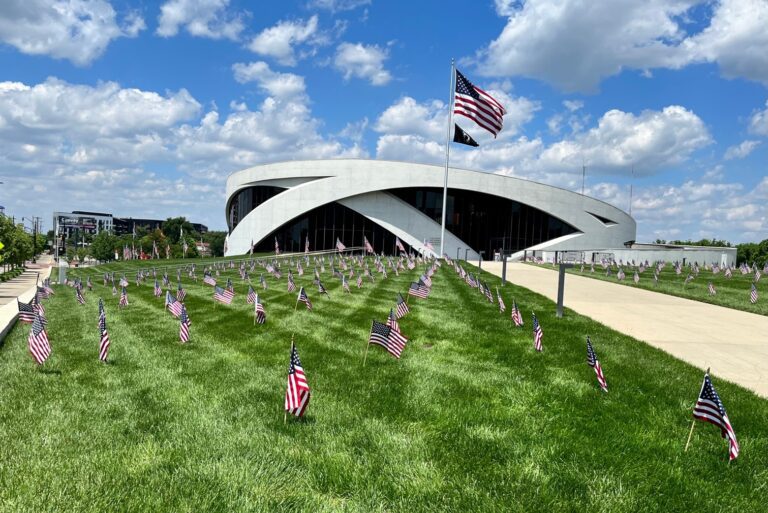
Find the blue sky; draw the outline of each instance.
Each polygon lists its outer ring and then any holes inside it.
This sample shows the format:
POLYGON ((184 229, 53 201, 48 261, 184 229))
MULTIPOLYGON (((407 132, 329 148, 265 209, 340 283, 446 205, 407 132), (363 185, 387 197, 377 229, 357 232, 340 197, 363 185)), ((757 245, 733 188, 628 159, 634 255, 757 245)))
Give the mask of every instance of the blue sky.
POLYGON ((452 148, 452 165, 521 177, 580 191, 582 162, 587 168, 586 192, 626 210, 633 184, 632 214, 638 221, 638 240, 715 237, 737 242, 768 239, 768 0, 527 0, 444 1, 308 0, 293 2, 251 2, 232 0, 173 0, 132 2, 112 0, 6 0, 0 4, 0 181, 0 203, 15 216, 42 215, 49 229, 52 210, 102 210, 125 216, 158 217, 182 215, 217 229, 224 229, 224 180, 229 173, 259 163, 300 158, 381 158, 442 164, 451 58, 467 77, 506 104, 505 128, 497 140, 468 120, 456 120, 481 143, 480 149, 452 148))

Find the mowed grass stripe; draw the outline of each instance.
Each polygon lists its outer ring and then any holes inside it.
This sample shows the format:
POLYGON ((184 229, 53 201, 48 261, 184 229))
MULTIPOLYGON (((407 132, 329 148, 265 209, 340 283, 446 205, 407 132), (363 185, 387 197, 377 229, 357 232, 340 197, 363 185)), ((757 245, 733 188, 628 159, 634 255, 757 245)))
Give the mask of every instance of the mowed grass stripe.
MULTIPOLYGON (((72 289, 57 287, 59 293, 47 303, 54 354, 44 372, 37 371, 26 352, 27 327, 15 328, 0 352, 2 423, 0 430, 0 508, 11 511, 135 509, 162 511, 282 510, 289 511, 476 511, 573 509, 634 510, 704 509, 758 511, 766 498, 767 402, 740 387, 714 379, 742 444, 742 457, 728 466, 726 444, 712 426, 698 425, 690 452, 682 453, 702 372, 568 310, 564 319, 556 319, 551 301, 510 284, 500 289, 509 308, 514 296, 524 314, 525 328, 514 329, 510 320, 445 266, 436 273, 430 300, 409 299, 412 312, 400 322, 410 341, 399 362, 377 347, 371 347, 365 367, 361 366, 371 319, 385 320, 398 290, 404 292, 418 270, 369 283, 345 296, 337 279, 321 276, 332 298, 318 297, 310 271, 296 283, 305 285, 316 309, 310 313, 285 290, 286 280, 268 277, 269 291, 259 292, 267 310, 267 325, 253 327, 251 306, 245 304, 246 285, 230 270, 237 293, 234 306, 213 306, 211 287, 195 284, 182 275, 192 322, 192 342, 187 346, 178 344, 178 320, 162 313, 163 299, 152 297, 152 281, 128 288, 131 305, 119 315, 109 289, 97 284, 85 307, 77 306, 72 289), (290 337, 293 332, 314 394, 305 420, 284 422, 282 410, 290 337), (115 363, 104 366, 97 361, 96 292, 105 298, 115 363), (586 365, 585 334, 592 335, 611 393, 600 393, 592 369, 586 365), (544 354, 534 354, 530 310, 536 311, 544 330, 544 354)), ((493 290, 498 279, 483 275, 493 290)))
POLYGON ((701 267, 699 275, 686 285, 684 280, 692 273, 687 266, 679 276, 669 264, 659 274, 658 285, 653 284, 653 266, 646 269, 644 273, 639 273, 640 279, 636 285, 633 280, 634 267, 624 266, 626 278, 620 282, 616 277, 617 267, 611 267, 611 276, 606 276, 603 267, 596 264, 594 274, 587 265, 582 273, 578 263, 575 267, 567 269, 567 272, 596 279, 644 289, 744 311, 768 316, 768 278, 762 278, 755 284, 760 296, 757 303, 750 303, 750 293, 755 273, 743 274, 737 269, 733 270, 732 278, 725 278, 723 270, 715 275, 701 267), (716 295, 709 295, 708 285, 711 281, 716 290, 716 295))

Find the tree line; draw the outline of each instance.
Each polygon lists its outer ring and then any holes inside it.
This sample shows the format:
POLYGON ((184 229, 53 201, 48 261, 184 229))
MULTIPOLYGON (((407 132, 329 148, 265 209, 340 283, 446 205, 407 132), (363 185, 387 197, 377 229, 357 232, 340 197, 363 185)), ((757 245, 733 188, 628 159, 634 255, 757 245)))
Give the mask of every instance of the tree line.
MULTIPOLYGON (((84 237, 85 245, 79 246, 79 241, 72 239, 65 242, 67 259, 71 261, 76 257, 81 261, 88 257, 105 262, 114 260, 116 255, 122 260, 124 248, 134 249, 138 254, 142 251, 150 257, 152 253, 153 243, 155 243, 161 258, 166 258, 166 246, 170 247, 170 258, 179 258, 184 256, 183 245, 186 240, 187 246, 186 258, 195 258, 199 256, 196 244, 202 241, 209 244, 210 251, 213 256, 223 256, 226 232, 220 231, 210 231, 202 234, 195 230, 192 224, 184 217, 167 218, 158 229, 150 230, 144 227, 136 226, 135 231, 135 238, 132 233, 119 236, 105 229, 94 235, 88 235, 84 237)), ((53 234, 49 232, 52 239, 53 234)))

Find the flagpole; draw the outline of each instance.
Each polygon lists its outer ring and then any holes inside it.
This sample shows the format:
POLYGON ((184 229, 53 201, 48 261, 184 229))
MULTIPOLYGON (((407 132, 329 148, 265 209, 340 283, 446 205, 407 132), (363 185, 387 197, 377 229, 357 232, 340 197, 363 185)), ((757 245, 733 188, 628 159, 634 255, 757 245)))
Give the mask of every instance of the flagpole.
POLYGON ((440 258, 444 253, 444 243, 446 219, 447 193, 450 147, 450 138, 452 119, 452 108, 454 88, 454 82, 455 72, 454 61, 452 58, 451 63, 451 73, 449 83, 448 119, 446 137, 446 154, 444 180, 444 184, 442 208, 441 236, 440 243, 440 258))

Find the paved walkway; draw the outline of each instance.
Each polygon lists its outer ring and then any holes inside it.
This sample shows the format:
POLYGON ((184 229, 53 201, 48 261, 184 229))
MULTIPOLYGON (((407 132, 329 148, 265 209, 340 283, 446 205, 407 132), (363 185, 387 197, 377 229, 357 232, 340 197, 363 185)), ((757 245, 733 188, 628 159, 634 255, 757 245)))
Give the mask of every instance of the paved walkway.
POLYGON ((29 302, 34 296, 38 279, 40 283, 49 276, 53 265, 53 257, 49 255, 41 255, 37 260, 37 264, 27 263, 27 268, 21 275, 6 282, 0 283, 0 342, 15 323, 18 315, 17 297, 24 302, 29 302))
MULTIPOLYGON (((744 386, 764 397, 768 397, 768 317, 595 279, 567 274, 565 282, 564 306, 598 321, 618 331, 639 339, 703 370, 711 366, 713 374, 744 386)), ((541 267, 528 264, 512 263, 507 266, 507 280, 556 301, 558 273, 550 267, 541 267)), ((483 262, 482 270, 501 276, 501 262, 483 262)))

